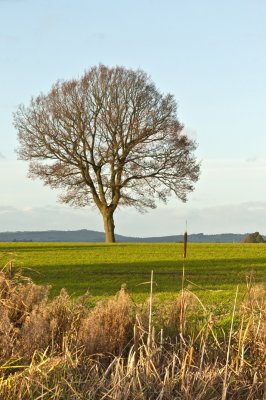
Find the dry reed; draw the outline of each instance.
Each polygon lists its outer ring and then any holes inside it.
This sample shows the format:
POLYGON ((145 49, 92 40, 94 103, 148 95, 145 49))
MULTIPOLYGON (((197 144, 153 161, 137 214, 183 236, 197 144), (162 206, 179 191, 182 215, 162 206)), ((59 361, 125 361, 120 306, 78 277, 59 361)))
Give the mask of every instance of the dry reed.
POLYGON ((245 400, 265 400, 266 309, 264 288, 248 284, 246 297, 239 307, 236 302, 232 308, 232 321, 230 331, 221 336, 216 328, 214 316, 203 307, 201 317, 197 319, 200 305, 195 295, 183 287, 175 302, 168 307, 164 307, 162 313, 164 317, 159 325, 160 317, 154 322, 154 300, 151 295, 148 312, 133 304, 124 286, 115 298, 98 303, 93 309, 88 309, 82 300, 73 301, 64 290, 52 302, 48 301, 48 288, 38 286, 18 273, 14 273, 13 265, 8 265, 0 273, 0 400, 51 399, 55 400, 86 399, 144 400, 216 400, 220 399, 245 400), (142 313, 147 312, 147 323, 142 313))

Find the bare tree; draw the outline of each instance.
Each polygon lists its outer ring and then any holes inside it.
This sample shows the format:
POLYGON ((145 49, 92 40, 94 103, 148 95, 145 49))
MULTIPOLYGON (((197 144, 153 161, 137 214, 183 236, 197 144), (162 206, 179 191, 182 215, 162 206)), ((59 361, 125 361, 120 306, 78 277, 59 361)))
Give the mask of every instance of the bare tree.
POLYGON ((185 202, 187 193, 193 190, 193 183, 197 181, 199 176, 199 166, 193 154, 197 144, 184 134, 183 127, 179 122, 176 115, 176 103, 173 96, 161 94, 147 75, 141 70, 136 71, 120 67, 111 68, 101 65, 88 70, 79 80, 58 81, 47 95, 42 94, 32 100, 28 107, 21 105, 14 116, 14 124, 18 132, 20 147, 18 151, 19 158, 29 161, 29 178, 41 178, 50 187, 64 189, 60 201, 76 206, 96 205, 103 218, 107 242, 115 242, 113 214, 118 206, 134 206, 140 211, 156 207, 156 198, 166 201, 167 197, 172 193, 185 202))

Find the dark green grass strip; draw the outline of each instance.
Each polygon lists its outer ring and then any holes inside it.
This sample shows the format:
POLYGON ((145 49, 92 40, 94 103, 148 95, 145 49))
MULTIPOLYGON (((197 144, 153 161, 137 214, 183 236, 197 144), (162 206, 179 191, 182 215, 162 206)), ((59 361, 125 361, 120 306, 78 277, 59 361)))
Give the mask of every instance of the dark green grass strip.
MULTIPOLYGON (((126 283, 129 290, 136 301, 142 301, 148 296, 149 286, 142 283, 149 281, 151 270, 154 271, 155 286, 154 290, 158 297, 163 300, 173 298, 181 287, 181 276, 183 263, 182 254, 182 244, 123 244, 118 243, 113 245, 78 243, 0 243, 0 252, 2 256, 2 266, 7 260, 14 259, 16 267, 22 267, 25 275, 30 276, 36 283, 52 285, 51 296, 57 295, 63 286, 74 296, 84 294, 88 288, 95 299, 113 295, 118 291, 122 284, 126 283)), ((247 278, 252 274, 257 284, 265 284, 266 276, 266 244, 188 244, 188 257, 185 262, 186 278, 186 284, 210 307, 219 307, 223 309, 230 306, 234 297, 236 286, 240 284, 240 297, 244 295, 247 278)))

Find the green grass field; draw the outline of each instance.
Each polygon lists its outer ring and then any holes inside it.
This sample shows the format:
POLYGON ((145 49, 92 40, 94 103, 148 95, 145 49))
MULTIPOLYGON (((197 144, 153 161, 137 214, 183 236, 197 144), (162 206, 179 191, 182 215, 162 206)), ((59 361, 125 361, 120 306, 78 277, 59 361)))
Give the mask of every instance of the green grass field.
MULTIPOLYGON (((100 298, 113 295, 119 290, 121 284, 126 283, 128 289, 136 301, 143 301, 149 295, 149 286, 146 282, 150 280, 151 269, 154 271, 154 292, 160 300, 173 298, 181 286, 181 280, 183 261, 182 257, 183 245, 178 243, 168 244, 127 244, 119 243, 111 245, 106 244, 76 243, 0 243, 0 251, 3 266, 8 260, 13 260, 16 267, 23 268, 24 275, 30 276, 37 284, 47 284, 52 286, 51 296, 58 294, 61 288, 65 287, 71 295, 76 296, 83 294, 89 289, 94 302, 100 298)), ((254 279, 257 284, 265 284, 266 272, 266 244, 192 244, 188 243, 188 255, 185 263, 186 285, 210 308, 214 307, 222 313, 232 305, 237 285, 239 285, 240 297, 244 294, 247 276, 254 275, 254 279)))

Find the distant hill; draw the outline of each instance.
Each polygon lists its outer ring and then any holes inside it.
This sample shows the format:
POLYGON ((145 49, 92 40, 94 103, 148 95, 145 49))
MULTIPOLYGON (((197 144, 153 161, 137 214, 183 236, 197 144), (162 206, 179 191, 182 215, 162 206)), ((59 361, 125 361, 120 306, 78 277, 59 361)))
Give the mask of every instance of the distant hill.
MULTIPOLYGON (((83 229, 82 230, 70 231, 58 231, 54 230, 46 231, 29 231, 7 232, 0 232, 0 242, 105 242, 105 234, 101 232, 83 229)), ((242 241, 248 234, 234 234, 230 233, 210 235, 206 235, 202 233, 188 235, 189 242, 210 243, 229 243, 242 241)), ((183 235, 164 236, 152 237, 130 237, 117 234, 116 237, 117 242, 179 242, 183 240, 183 235)))

